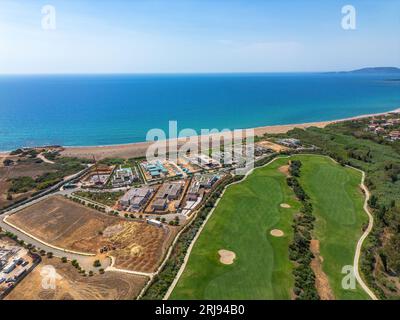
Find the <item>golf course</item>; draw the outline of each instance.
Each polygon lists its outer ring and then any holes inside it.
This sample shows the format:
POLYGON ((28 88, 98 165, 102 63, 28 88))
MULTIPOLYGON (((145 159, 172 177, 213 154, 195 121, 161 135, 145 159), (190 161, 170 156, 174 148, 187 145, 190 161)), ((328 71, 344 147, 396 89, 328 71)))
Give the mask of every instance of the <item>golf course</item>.
POLYGON ((286 183, 288 164, 290 160, 301 160, 302 164, 300 182, 311 199, 314 209, 313 213, 316 219, 313 234, 314 243, 318 243, 319 251, 318 263, 334 299, 368 299, 368 295, 357 285, 355 289, 343 289, 341 284, 343 279, 342 268, 353 263, 356 244, 362 233, 362 226, 369 220, 363 209, 364 196, 359 187, 361 180, 361 173, 353 169, 342 167, 326 157, 311 155, 299 155, 288 158, 280 158, 261 168, 257 168, 241 182, 228 187, 195 243, 185 268, 169 298, 174 299, 292 299, 294 282, 293 271, 293 262, 289 260, 288 248, 293 238, 293 218, 302 206, 286 183))

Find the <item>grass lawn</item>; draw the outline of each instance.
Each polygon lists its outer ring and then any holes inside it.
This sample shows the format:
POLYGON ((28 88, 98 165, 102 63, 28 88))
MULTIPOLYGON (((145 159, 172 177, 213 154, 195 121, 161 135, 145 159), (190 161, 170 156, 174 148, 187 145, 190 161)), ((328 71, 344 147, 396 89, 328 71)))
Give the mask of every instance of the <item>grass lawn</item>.
MULTIPOLYGON (((293 215, 300 207, 291 189, 286 185, 286 176, 277 169, 288 163, 288 159, 280 159, 265 167, 256 169, 247 179, 240 183, 229 187, 202 232, 193 249, 185 270, 169 299, 291 299, 291 291, 293 287, 292 264, 288 258, 288 246, 293 237, 292 224, 293 215), (220 262, 218 252, 221 248, 235 252, 236 258, 232 265, 225 265, 220 262), (281 238, 271 237, 270 229, 280 229, 286 234, 281 238), (291 205, 290 209, 281 208, 280 203, 287 203, 291 205)), ((335 164, 329 159, 317 156, 295 156, 303 162, 301 183, 306 191, 311 197, 315 209, 314 213, 317 219, 315 223, 315 233, 320 241, 321 256, 324 260, 322 267, 328 278, 333 291, 337 299, 359 299, 368 297, 359 288, 348 291, 341 289, 341 282, 344 275, 340 273, 343 265, 352 265, 357 240, 361 234, 361 225, 368 220, 362 208, 363 196, 358 187, 362 176, 354 170, 344 168, 335 164)))
POLYGON ((320 252, 323 259, 322 269, 327 275, 334 294, 337 299, 368 299, 368 295, 358 286, 355 290, 346 290, 342 288, 341 283, 344 276, 341 272, 344 265, 353 265, 356 244, 362 233, 362 225, 368 222, 368 218, 363 209, 364 196, 359 187, 361 180, 361 173, 351 168, 345 168, 336 164, 330 158, 311 156, 297 156, 296 159, 302 160, 303 164, 300 181, 307 194, 311 197, 314 209, 314 214, 316 218, 314 235, 320 242, 320 252))
POLYGON ((277 161, 266 167, 259 168, 244 181, 228 188, 215 211, 202 232, 192 251, 187 267, 171 296, 171 299, 290 299, 293 284, 292 265, 288 258, 288 245, 292 237, 292 230, 291 226, 293 214, 299 208, 299 204, 294 198, 294 194, 286 184, 285 175, 277 170, 284 161, 277 161), (221 248, 235 252, 236 258, 232 265, 220 264, 218 252, 221 248), (270 229, 281 229, 285 234, 283 238, 275 238, 270 235, 270 229), (281 202, 291 204, 292 209, 284 209, 280 207, 281 202))

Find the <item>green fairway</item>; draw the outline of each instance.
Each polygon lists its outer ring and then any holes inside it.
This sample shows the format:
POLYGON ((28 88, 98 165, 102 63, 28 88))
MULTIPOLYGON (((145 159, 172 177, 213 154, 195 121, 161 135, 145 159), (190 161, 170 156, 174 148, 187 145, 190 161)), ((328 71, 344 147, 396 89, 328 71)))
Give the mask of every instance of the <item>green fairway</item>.
MULTIPOLYGON (((199 237, 191 253, 187 266, 170 297, 172 299, 290 299, 293 286, 292 263, 288 257, 288 246, 293 237, 292 226, 293 214, 301 207, 286 183, 286 176, 277 169, 287 163, 289 159, 280 159, 265 167, 256 169, 247 179, 240 183, 229 187, 199 237), (221 248, 232 251, 237 255, 234 263, 226 266, 220 262, 218 252, 221 248), (279 239, 270 235, 270 229, 281 229, 285 235, 279 239), (281 203, 291 204, 291 209, 280 208, 281 203)), ((352 265, 356 243, 361 233, 361 224, 368 220, 362 210, 363 196, 357 187, 361 179, 360 174, 354 170, 346 169, 335 164, 329 159, 317 156, 295 156, 303 161, 301 182, 315 203, 316 233, 321 242, 321 254, 324 258, 323 269, 328 277, 336 298, 366 298, 365 294, 358 289, 346 292, 341 289, 342 265, 352 265)))
POLYGON ((359 187, 361 180, 361 173, 351 168, 346 168, 334 163, 331 159, 322 157, 298 156, 293 158, 301 160, 303 164, 300 181, 307 194, 311 197, 314 209, 313 213, 316 218, 314 235, 320 242, 320 251, 323 258, 323 270, 327 275, 336 299, 368 299, 368 295, 358 286, 355 290, 344 290, 341 285, 344 274, 341 273, 343 266, 353 265, 356 244, 362 233, 362 224, 368 222, 367 216, 363 209, 364 197, 359 187))

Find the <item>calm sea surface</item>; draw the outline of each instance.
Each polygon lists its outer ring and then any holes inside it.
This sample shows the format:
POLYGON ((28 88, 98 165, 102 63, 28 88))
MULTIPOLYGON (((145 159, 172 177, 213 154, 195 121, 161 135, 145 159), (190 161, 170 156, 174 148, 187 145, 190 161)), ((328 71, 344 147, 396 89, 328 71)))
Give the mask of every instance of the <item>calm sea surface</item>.
POLYGON ((178 129, 192 128, 198 131, 203 128, 229 129, 338 119, 357 115, 389 111, 400 107, 400 81, 386 81, 390 79, 399 79, 399 75, 382 74, 376 75, 327 74, 236 74, 214 75, 134 75, 68 76, 0 76, 0 150, 10 150, 23 146, 35 146, 49 144, 56 144, 69 146, 106 145, 144 141, 148 130, 154 128, 168 129, 168 120, 178 120, 178 129))

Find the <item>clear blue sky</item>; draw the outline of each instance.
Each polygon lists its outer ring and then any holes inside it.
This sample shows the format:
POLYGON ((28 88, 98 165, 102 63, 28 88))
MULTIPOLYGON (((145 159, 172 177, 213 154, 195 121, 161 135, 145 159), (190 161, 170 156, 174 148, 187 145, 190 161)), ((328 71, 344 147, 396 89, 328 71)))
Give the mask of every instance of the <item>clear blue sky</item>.
POLYGON ((101 0, 80 1, 76 0, 0 0, 0 73, 163 73, 200 72, 267 72, 348 70, 368 66, 400 66, 400 0, 278 0, 166 0, 162 1, 144 0, 121 1, 101 0), (341 25, 341 7, 351 3, 357 10, 357 30, 342 30, 341 25), (41 10, 48 3, 56 8, 56 30, 46 31, 41 28, 42 15, 41 10))

